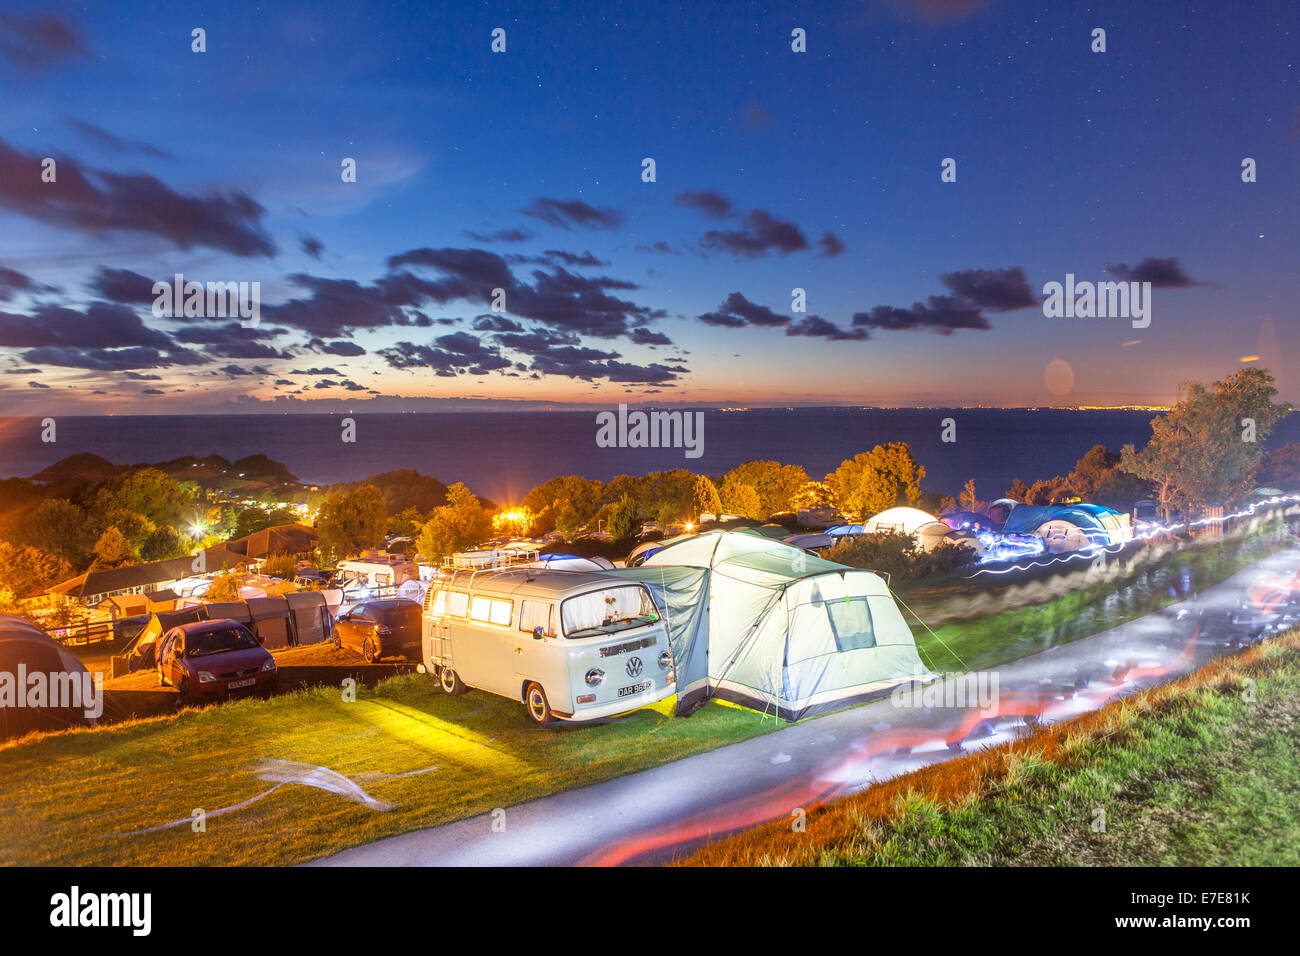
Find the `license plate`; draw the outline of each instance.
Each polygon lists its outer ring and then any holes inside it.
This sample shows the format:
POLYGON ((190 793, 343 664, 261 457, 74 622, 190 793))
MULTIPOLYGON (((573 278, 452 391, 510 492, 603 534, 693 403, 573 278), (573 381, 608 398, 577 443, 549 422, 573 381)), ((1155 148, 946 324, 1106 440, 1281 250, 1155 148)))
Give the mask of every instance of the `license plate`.
POLYGON ((636 684, 619 688, 618 695, 621 698, 638 694, 646 690, 651 686, 650 682, 643 682, 636 684))
POLYGON ((232 681, 227 684, 227 689, 237 689, 255 685, 256 681, 256 677, 252 677, 248 678, 232 681))

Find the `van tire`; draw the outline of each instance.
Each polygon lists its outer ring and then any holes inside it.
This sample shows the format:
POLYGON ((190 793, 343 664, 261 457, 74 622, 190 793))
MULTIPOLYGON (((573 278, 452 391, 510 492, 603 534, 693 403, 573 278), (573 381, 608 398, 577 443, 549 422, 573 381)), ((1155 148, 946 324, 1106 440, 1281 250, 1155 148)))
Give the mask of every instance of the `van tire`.
POLYGON ((553 718, 548 699, 542 686, 534 681, 526 686, 524 693, 524 702, 528 718, 534 723, 540 726, 551 723, 553 718))
POLYGON ((438 673, 439 682, 443 691, 451 696, 460 696, 466 693, 468 688, 461 680, 456 672, 450 666, 443 666, 438 673))

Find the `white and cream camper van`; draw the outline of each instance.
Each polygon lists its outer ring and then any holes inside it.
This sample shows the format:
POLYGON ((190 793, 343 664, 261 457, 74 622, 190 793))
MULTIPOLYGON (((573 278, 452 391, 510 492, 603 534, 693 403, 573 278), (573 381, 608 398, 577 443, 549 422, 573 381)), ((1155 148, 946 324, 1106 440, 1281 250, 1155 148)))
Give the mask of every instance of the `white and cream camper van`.
POLYGON ((461 694, 471 687, 523 702, 529 718, 540 725, 558 719, 578 721, 612 716, 662 700, 674 693, 674 674, 667 630, 650 592, 642 584, 595 572, 556 571, 530 567, 458 571, 431 586, 425 598, 423 617, 423 664, 448 694, 461 694))

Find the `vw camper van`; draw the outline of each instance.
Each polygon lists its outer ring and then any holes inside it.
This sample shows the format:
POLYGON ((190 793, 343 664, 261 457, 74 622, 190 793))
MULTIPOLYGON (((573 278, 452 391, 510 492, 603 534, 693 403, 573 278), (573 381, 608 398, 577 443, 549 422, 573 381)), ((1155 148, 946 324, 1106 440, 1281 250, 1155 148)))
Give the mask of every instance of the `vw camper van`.
POLYGON ((524 703, 528 718, 541 725, 556 719, 582 721, 623 713, 661 700, 675 692, 674 673, 666 625, 649 591, 638 583, 599 573, 519 567, 457 572, 428 588, 422 618, 422 654, 424 667, 437 677, 444 692, 455 695, 474 687, 524 703))

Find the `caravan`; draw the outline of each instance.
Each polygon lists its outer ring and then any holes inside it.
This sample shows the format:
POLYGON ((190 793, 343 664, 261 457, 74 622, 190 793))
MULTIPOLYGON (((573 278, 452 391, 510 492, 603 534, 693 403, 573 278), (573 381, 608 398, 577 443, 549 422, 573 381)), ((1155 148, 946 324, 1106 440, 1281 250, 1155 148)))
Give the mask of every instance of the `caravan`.
POLYGON ((443 691, 456 696, 472 687, 525 703, 528 718, 543 725, 555 718, 577 721, 608 717, 657 702, 674 693, 674 675, 667 628, 647 587, 598 572, 548 570, 534 567, 458 571, 430 587, 423 606, 422 665, 437 676, 443 691))

